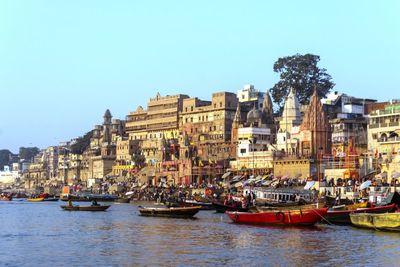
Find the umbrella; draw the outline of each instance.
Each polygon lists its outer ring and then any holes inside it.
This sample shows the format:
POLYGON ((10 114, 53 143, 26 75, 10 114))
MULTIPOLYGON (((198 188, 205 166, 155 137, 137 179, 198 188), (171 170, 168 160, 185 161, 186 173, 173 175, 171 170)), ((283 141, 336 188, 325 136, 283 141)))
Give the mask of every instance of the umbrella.
POLYGON ((244 186, 243 185, 243 183, 241 182, 237 182, 235 185, 236 188, 244 186))
POLYGON ((395 171, 393 172, 392 173, 392 178, 399 178, 400 176, 400 172, 395 171))
POLYGON ((360 190, 362 190, 368 188, 372 184, 370 180, 368 180, 364 182, 360 185, 360 190))
POLYGON ((134 192, 132 191, 130 191, 124 194, 127 196, 134 194, 134 192))

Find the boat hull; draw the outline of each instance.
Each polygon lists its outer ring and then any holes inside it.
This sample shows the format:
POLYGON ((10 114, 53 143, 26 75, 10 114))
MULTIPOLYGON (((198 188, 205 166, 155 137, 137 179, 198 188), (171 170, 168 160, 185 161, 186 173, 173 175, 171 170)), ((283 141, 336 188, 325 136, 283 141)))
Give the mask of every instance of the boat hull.
POLYGON ((384 213, 393 211, 397 208, 395 204, 390 204, 392 205, 374 207, 372 208, 364 208, 352 210, 329 210, 327 214, 326 219, 329 223, 340 224, 351 224, 350 215, 350 214, 355 213, 357 214, 362 213, 384 213))
POLYGON ((357 213, 350 214, 351 223, 357 227, 375 229, 393 231, 400 231, 400 212, 395 212, 393 213, 389 213, 377 214, 369 213, 355 214, 357 213))
POLYGON ((214 209, 216 210, 216 213, 225 213, 227 211, 234 211, 245 212, 249 211, 249 208, 245 208, 232 206, 221 204, 222 203, 213 202, 212 204, 214 209))
POLYGON ((266 225, 293 226, 310 226, 315 224, 321 220, 325 216, 327 212, 327 208, 321 208, 317 209, 308 209, 304 210, 300 209, 296 210, 280 211, 282 210, 263 212, 256 213, 242 212, 225 212, 234 223, 243 224, 266 225))
POLYGON ((44 198, 28 198, 27 201, 30 202, 43 202, 44 200, 44 198))
POLYGON ((107 210, 110 206, 111 205, 105 205, 103 206, 62 206, 60 207, 64 210, 71 211, 103 211, 107 210))
POLYGON ((169 208, 154 208, 150 207, 146 208, 139 208, 140 216, 159 217, 181 218, 192 218, 201 208, 201 206, 195 206, 193 207, 181 207, 177 208, 173 207, 169 208))

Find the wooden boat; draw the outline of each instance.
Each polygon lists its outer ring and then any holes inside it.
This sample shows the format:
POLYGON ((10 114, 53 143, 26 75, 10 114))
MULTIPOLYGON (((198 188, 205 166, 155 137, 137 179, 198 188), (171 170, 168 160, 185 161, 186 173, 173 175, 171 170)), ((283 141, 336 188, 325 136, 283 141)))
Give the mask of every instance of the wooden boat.
POLYGON ((114 202, 119 203, 129 203, 130 202, 130 198, 116 198, 114 201, 114 202))
MULTIPOLYGON (((260 212, 267 212, 273 210, 300 210, 298 209, 304 210, 309 209, 313 209, 317 208, 317 204, 306 204, 308 205, 294 206, 283 206, 279 207, 267 206, 256 206, 257 211, 260 212)), ((325 205, 322 205, 318 207, 322 207, 325 205)))
MULTIPOLYGON (((337 205, 336 201, 337 203, 336 197, 332 196, 324 196, 324 198, 326 205, 330 207, 335 205, 335 204, 337 205)), ((340 204, 345 205, 349 205, 353 204, 353 201, 348 199, 341 199, 339 200, 340 204)))
POLYGON ((384 213, 380 214, 366 213, 354 213, 350 214, 351 223, 357 227, 368 228, 383 230, 396 231, 400 231, 400 212, 394 212, 392 213, 384 213))
POLYGON ((53 197, 51 198, 44 198, 43 201, 46 202, 59 201, 59 198, 53 197))
POLYGON ((168 208, 150 207, 139 207, 139 211, 142 216, 162 217, 181 218, 190 218, 194 216, 201 208, 201 206, 194 206, 192 207, 172 207, 168 208))
POLYGON ((234 223, 245 224, 268 225, 293 226, 308 226, 313 225, 323 219, 327 212, 327 208, 320 208, 318 209, 308 209, 304 210, 300 209, 294 210, 278 210, 258 213, 240 212, 233 212, 227 211, 226 213, 229 217, 234 223))
POLYGON ((359 202, 361 203, 356 203, 348 205, 340 205, 331 207, 332 210, 354 210, 360 208, 367 208, 368 206, 368 202, 359 202))
POLYGON ((330 223, 341 224, 351 224, 350 215, 352 213, 383 213, 390 212, 396 210, 396 204, 392 204, 390 205, 382 206, 378 206, 370 208, 360 208, 352 210, 328 210, 328 212, 326 216, 326 220, 330 223))
POLYGON ((214 208, 212 202, 202 202, 194 200, 184 200, 184 201, 179 203, 180 206, 183 207, 194 207, 201 206, 201 210, 213 210, 214 208))
POLYGON ((107 210, 110 206, 111 205, 103 205, 85 206, 80 206, 76 205, 78 206, 59 206, 63 209, 69 211, 103 211, 107 210))
POLYGON ((229 206, 231 205, 225 205, 221 203, 216 202, 212 202, 213 208, 215 209, 217 213, 224 213, 227 211, 234 211, 245 212, 249 211, 249 208, 242 208, 241 206, 235 205, 229 206))
POLYGON ((44 198, 28 198, 27 201, 30 202, 40 202, 44 201, 44 198))
POLYGON ((1 196, 0 199, 0 201, 11 201, 12 199, 12 197, 10 196, 1 196))

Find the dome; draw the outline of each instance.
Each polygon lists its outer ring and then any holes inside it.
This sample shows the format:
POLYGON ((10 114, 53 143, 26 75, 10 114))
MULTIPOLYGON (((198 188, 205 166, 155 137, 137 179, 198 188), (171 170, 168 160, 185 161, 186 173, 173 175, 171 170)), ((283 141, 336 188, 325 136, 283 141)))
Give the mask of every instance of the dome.
POLYGON ((249 111, 249 113, 247 115, 247 122, 252 122, 259 121, 262 117, 262 112, 254 107, 253 108, 253 109, 249 111))

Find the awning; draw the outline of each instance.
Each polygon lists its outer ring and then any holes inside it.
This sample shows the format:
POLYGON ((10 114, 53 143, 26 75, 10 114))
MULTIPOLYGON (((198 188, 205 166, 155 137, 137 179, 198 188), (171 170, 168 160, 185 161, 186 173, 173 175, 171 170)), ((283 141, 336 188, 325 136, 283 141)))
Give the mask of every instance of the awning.
POLYGON ((285 180, 288 179, 289 176, 287 175, 285 175, 281 177, 281 180, 285 180))
POLYGON ((127 196, 134 194, 134 192, 132 191, 130 191, 124 194, 127 196))
POLYGON ((226 172, 226 173, 222 175, 222 179, 224 179, 228 177, 231 173, 232 172, 226 172))
POLYGON ((368 188, 370 185, 371 187, 371 182, 372 181, 368 180, 364 182, 360 185, 360 190, 362 190, 368 188))
POLYGON ((309 190, 314 186, 315 182, 316 181, 308 181, 305 186, 304 189, 305 190, 309 190))
POLYGON ((142 190, 146 188, 148 186, 146 184, 141 187, 142 190))

